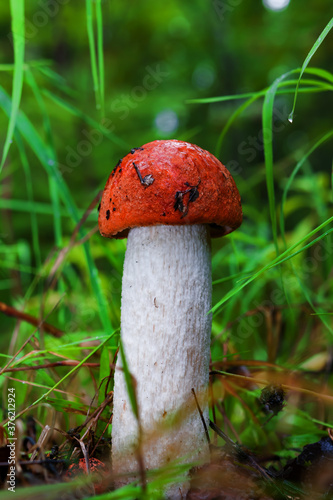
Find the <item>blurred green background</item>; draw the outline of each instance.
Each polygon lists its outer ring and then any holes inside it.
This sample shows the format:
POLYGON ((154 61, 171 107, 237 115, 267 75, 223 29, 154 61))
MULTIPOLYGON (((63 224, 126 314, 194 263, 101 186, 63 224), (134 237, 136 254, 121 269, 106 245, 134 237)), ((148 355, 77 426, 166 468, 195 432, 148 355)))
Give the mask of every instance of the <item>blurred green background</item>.
MULTIPOLYGON (((93 129, 59 108, 51 99, 44 98, 50 117, 59 163, 64 166, 64 176, 78 205, 83 208, 104 181, 119 157, 126 153, 126 143, 131 147, 159 138, 177 138, 190 140, 213 152, 221 129, 236 106, 234 102, 209 105, 186 104, 186 99, 235 94, 261 90, 272 83, 274 79, 289 70, 300 66, 308 51, 328 20, 332 6, 329 0, 303 2, 292 0, 284 11, 266 9, 261 1, 224 1, 170 2, 166 4, 144 1, 134 4, 106 1, 102 3, 103 16, 105 71, 105 117, 111 121, 114 132, 125 144, 118 147, 105 139, 98 147, 80 149, 80 141, 87 139, 84 132, 93 129)), ((65 84, 72 90, 68 101, 85 113, 100 122, 102 116, 96 109, 92 81, 86 23, 85 2, 72 0, 30 1, 26 5, 26 61, 45 59, 63 81, 63 87, 37 70, 32 70, 39 86, 65 98, 65 84)), ((326 130, 330 117, 326 94, 312 95, 299 103, 296 122, 277 137, 276 158, 291 154, 299 144, 326 130)), ((242 154, 240 144, 250 136, 257 136, 261 128, 261 103, 257 103, 233 129, 224 145, 221 160, 225 163, 234 159, 242 165, 242 176, 251 176, 254 168, 263 158, 261 150, 251 162, 248 154, 242 154)), ((8 2, 2 2, 0 9, 0 26, 2 37, 1 63, 11 63, 13 59, 12 46, 8 37, 10 30, 10 16, 8 2)), ((21 107, 42 134, 43 128, 40 111, 31 89, 25 85, 21 107)), ((329 69, 331 64, 332 36, 329 36, 315 56, 315 66, 329 69)), ((43 169, 32 165, 36 198, 47 201, 43 169)), ((24 183, 19 182, 19 172, 13 175, 13 198, 25 199, 24 183)), ((293 96, 280 96, 277 105, 284 115, 290 111, 293 96)), ((1 83, 10 93, 12 72, 1 72, 1 83)), ((23 219, 21 225, 16 220, 18 236, 25 236, 23 219)), ((4 137, 7 121, 2 115, 1 129, 4 137)))
MULTIPOLYGON (((50 121, 59 167, 78 207, 84 211, 105 181, 118 159, 130 149, 155 139, 176 138, 196 143, 214 153, 219 135, 227 120, 240 103, 233 101, 201 105, 186 103, 188 99, 236 94, 262 90, 287 71, 300 66, 310 48, 327 22, 332 5, 330 0, 311 0, 304 2, 293 0, 282 10, 274 10, 274 2, 232 0, 158 3, 144 0, 137 3, 104 0, 102 4, 105 66, 105 112, 96 109, 90 64, 89 45, 86 26, 86 8, 83 0, 30 0, 26 5, 26 60, 40 89, 50 121), (60 97, 100 124, 105 116, 109 128, 118 137, 114 141, 101 137, 89 123, 67 112, 50 97, 49 92, 60 97), (34 67, 32 61, 45 60, 45 65, 34 67)), ((292 104, 293 95, 279 95, 276 104, 279 131, 274 139, 274 153, 280 169, 287 169, 294 158, 295 150, 308 145, 329 127, 331 116, 326 93, 300 96, 294 124, 289 125, 286 120, 292 104)), ((13 205, 13 200, 27 200, 27 190, 17 149, 13 144, 2 174, 1 190, 2 206, 2 240, 5 245, 21 244, 19 252, 22 265, 36 267, 36 256, 30 251, 31 231, 28 209, 24 204, 13 205)), ((262 100, 252 106, 228 133, 219 157, 233 171, 240 188, 255 176, 264 176, 261 113, 262 100)), ((45 171, 27 147, 36 205, 42 261, 46 258, 55 243, 48 179, 45 171)), ((14 60, 10 32, 10 12, 8 2, 1 2, 0 9, 1 49, 0 64, 10 64, 14 60)), ((41 135, 47 140, 42 114, 31 86, 24 84, 21 107, 41 135)), ((1 297, 15 296, 16 301, 23 294, 31 277, 25 274, 9 274, 4 270, 1 297), (11 279, 10 287, 6 288, 7 279, 11 279)), ((329 69, 331 64, 332 38, 330 34, 314 57, 315 66, 329 69)), ((241 194, 245 204, 260 204, 263 211, 268 208, 265 186, 263 182, 255 195, 245 189, 241 194)), ((316 159, 314 168, 321 172, 330 169, 330 144, 325 144, 316 159)), ((1 71, 1 84, 10 95, 12 84, 12 71, 1 71)), ((74 226, 64 212, 62 225, 67 235, 74 226)), ((7 117, 0 113, 2 144, 8 123, 7 117)), ((8 321, 2 317, 3 331, 7 331, 8 321)), ((246 219, 243 227, 246 232, 246 219)))
MULTIPOLYGON (((293 0, 279 11, 279 2, 243 1, 173 1, 163 4, 147 1, 129 5, 123 2, 102 1, 105 78, 105 108, 96 110, 88 40, 85 2, 72 0, 26 1, 25 59, 35 82, 35 88, 27 77, 23 89, 21 107, 45 142, 52 143, 57 156, 57 166, 78 208, 84 211, 104 184, 114 165, 129 149, 155 139, 176 138, 193 142, 217 154, 233 173, 243 198, 245 218, 242 229, 246 234, 271 238, 270 233, 262 140, 262 99, 254 103, 231 128, 223 143, 221 152, 217 150, 218 137, 227 120, 239 105, 239 101, 204 104, 187 103, 189 99, 246 93, 264 89, 282 74, 301 65, 310 48, 327 22, 332 3, 328 0, 302 2, 293 0), (106 125, 113 135, 109 138, 102 135, 86 117, 106 125), (56 97, 75 108, 74 115, 60 105, 56 97), (256 211, 260 213, 257 226, 253 224, 256 211), (248 211, 252 220, 247 224, 248 211), (49 119, 50 129, 45 123, 49 119)), ((44 168, 26 144, 33 190, 33 206, 28 204, 27 185, 17 148, 13 143, 2 173, 1 192, 1 233, 4 264, 0 294, 3 301, 20 304, 40 266, 58 245, 64 245, 75 226, 60 200, 61 223, 50 201, 53 187, 44 168), (33 251, 30 209, 37 216, 39 256, 33 251)), ((332 119, 327 93, 299 94, 295 119, 292 126, 287 120, 293 101, 293 94, 276 96, 274 150, 277 199, 293 164, 312 143, 329 128, 332 119)), ((0 8, 0 26, 2 37, 0 64, 5 65, 13 62, 9 2, 2 2, 0 8)), ((98 260, 100 248, 109 245, 120 260, 113 272, 118 304, 122 255, 125 242, 110 244, 96 235, 91 239, 94 255, 98 260)), ((72 264, 66 266, 73 286, 65 285, 67 301, 81 279, 85 282, 83 262, 80 270, 80 251, 74 248, 69 255, 72 264)), ((330 142, 322 146, 313 163, 313 170, 327 185, 331 165, 330 142)), ((330 69, 333 39, 331 33, 313 58, 316 66, 330 69)), ((293 229, 298 220, 307 214, 313 199, 304 197, 286 220, 287 228, 293 229)), ((1 74, 1 85, 11 94, 13 72, 5 67, 1 74)), ((11 332, 12 320, 1 317, 2 338, 5 342, 11 332)), ((9 119, 1 112, 2 143, 9 119)), ((62 315, 63 326, 75 313, 68 311, 62 315)), ((108 262, 97 261, 107 273, 108 262)), ((227 243, 218 240, 214 245, 222 248, 227 243)), ((112 311, 117 322, 117 307, 112 311)))
MULTIPOLYGON (((25 64, 24 83, 20 108, 29 120, 40 139, 40 154, 50 154, 48 171, 33 151, 31 140, 15 136, 1 174, 0 283, 0 300, 37 317, 44 317, 66 333, 64 339, 79 342, 89 334, 97 337, 119 325, 122 264, 126 241, 105 241, 95 232, 84 247, 80 244, 69 249, 59 266, 56 259, 68 245, 76 223, 66 204, 66 193, 54 180, 53 169, 60 173, 81 216, 86 211, 119 159, 131 149, 156 139, 174 138, 195 143, 217 155, 233 174, 243 200, 244 220, 242 227, 233 235, 213 242, 213 276, 215 280, 232 277, 214 286, 214 305, 239 285, 239 279, 273 261, 275 252, 266 183, 262 131, 262 98, 257 100, 237 118, 220 144, 219 139, 222 129, 243 100, 193 104, 188 100, 256 92, 267 88, 279 76, 300 66, 329 19, 332 8, 332 0, 290 0, 279 10, 279 0, 238 0, 141 2, 102 1, 105 101, 96 105, 87 28, 86 5, 83 0, 29 0, 26 4, 25 64), (51 286, 49 277, 54 265, 56 280, 51 286), (107 130, 104 137, 99 128, 102 123, 107 130)), ((330 317, 322 323, 320 315, 331 314, 332 242, 327 239, 325 259, 313 260, 312 248, 272 271, 266 273, 231 298, 214 317, 213 332, 220 340, 212 343, 213 360, 220 360, 228 342, 228 353, 278 363, 286 369, 299 368, 314 356, 322 355, 318 378, 332 357, 330 317), (265 304, 272 313, 273 331, 259 308, 265 304), (257 310, 257 322, 250 323, 246 312, 257 310)), ((332 214, 331 171, 331 141, 326 141, 307 159, 304 154, 332 127, 332 97, 327 91, 299 93, 293 124, 287 120, 293 103, 295 83, 288 92, 276 95, 273 117, 274 178, 276 213, 279 219, 283 191, 297 162, 304 158, 304 163, 289 192, 284 210, 285 240, 279 225, 278 240, 280 251, 298 241, 332 214)), ((0 56, 0 84, 9 96, 12 91, 13 51, 9 2, 0 2, 1 51, 0 56)), ((0 351, 12 355, 33 330, 32 326, 1 315, 0 351)), ((331 32, 312 58, 311 66, 332 70, 332 36, 331 32)), ((97 212, 94 208, 78 240, 96 226, 97 212)), ((9 117, 0 112, 1 145, 5 142, 9 117)), ((62 342, 45 334, 40 345, 54 348, 62 342)), ((238 402, 235 421, 241 428, 244 415, 238 402)), ((81 353, 69 351, 68 355, 82 359, 81 353)), ((93 8, 96 40, 98 22, 93 8)))

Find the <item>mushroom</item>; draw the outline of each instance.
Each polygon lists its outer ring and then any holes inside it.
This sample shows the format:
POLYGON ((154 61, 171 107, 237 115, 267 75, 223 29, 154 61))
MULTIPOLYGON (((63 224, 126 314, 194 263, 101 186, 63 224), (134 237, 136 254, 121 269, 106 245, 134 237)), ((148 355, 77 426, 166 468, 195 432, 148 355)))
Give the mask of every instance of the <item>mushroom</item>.
MULTIPOLYGON (((193 389, 203 414, 204 422, 208 423, 208 392, 211 326, 211 292, 212 288, 210 238, 226 235, 241 225, 242 213, 240 198, 236 185, 229 172, 213 155, 197 146, 177 140, 157 140, 134 149, 118 163, 108 179, 103 193, 99 214, 99 228, 102 236, 113 238, 128 238, 122 280, 121 339, 129 370, 135 381, 140 421, 140 448, 145 469, 150 470, 162 467, 177 460, 181 463, 198 464, 209 462, 209 448, 202 419, 194 401, 193 389)), ((136 451, 139 438, 139 426, 131 407, 120 356, 117 357, 114 385, 114 403, 112 427, 112 456, 113 472, 123 475, 120 484, 130 481, 124 476, 139 470, 136 451)), ((189 485, 186 479, 172 486, 167 492, 168 498, 185 498, 189 485)))

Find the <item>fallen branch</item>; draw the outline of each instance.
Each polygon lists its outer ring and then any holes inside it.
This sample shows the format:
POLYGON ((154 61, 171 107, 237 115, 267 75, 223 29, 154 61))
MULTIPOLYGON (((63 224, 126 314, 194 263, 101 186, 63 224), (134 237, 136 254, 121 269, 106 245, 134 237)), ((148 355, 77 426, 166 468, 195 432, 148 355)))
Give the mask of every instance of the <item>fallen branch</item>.
MULTIPOLYGON (((24 365, 17 367, 10 368, 4 369, 1 373, 11 372, 15 372, 33 370, 37 370, 50 368, 62 366, 76 366, 81 362, 73 360, 69 360, 67 361, 61 361, 50 363, 40 365, 30 366, 24 365)), ((100 366, 100 364, 98 363, 84 363, 80 365, 82 366, 95 368, 100 366)))
POLYGON ((58 338, 64 335, 64 332, 50 324, 45 322, 29 314, 20 311, 0 301, 0 312, 1 312, 8 316, 17 318, 18 319, 29 323, 37 328, 43 327, 44 331, 58 338))

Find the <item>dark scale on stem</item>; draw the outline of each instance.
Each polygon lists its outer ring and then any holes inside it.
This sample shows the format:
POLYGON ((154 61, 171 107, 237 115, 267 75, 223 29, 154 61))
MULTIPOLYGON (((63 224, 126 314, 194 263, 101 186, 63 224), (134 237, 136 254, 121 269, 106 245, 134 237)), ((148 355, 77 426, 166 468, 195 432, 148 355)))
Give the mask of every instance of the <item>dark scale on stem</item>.
POLYGON ((116 209, 117 208, 113 207, 113 211, 116 211, 116 209))
POLYGON ((107 210, 106 213, 106 219, 109 220, 110 216, 110 210, 107 210))
POLYGON ((98 207, 97 211, 98 210, 99 213, 101 207, 101 203, 99 203, 98 207))

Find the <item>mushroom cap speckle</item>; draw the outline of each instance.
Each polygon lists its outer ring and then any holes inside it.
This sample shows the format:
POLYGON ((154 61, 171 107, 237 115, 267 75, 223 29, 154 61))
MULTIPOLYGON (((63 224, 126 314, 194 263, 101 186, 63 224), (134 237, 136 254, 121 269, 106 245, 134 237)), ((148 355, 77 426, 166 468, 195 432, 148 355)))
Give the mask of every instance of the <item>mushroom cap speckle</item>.
POLYGON ((130 228, 137 227, 159 225, 210 224, 212 237, 218 237, 229 233, 238 228, 242 221, 242 212, 240 196, 232 176, 223 164, 213 155, 197 146, 186 142, 175 140, 157 140, 134 149, 118 163, 111 173, 104 189, 99 212, 99 229, 102 236, 113 238, 126 238, 130 228))

